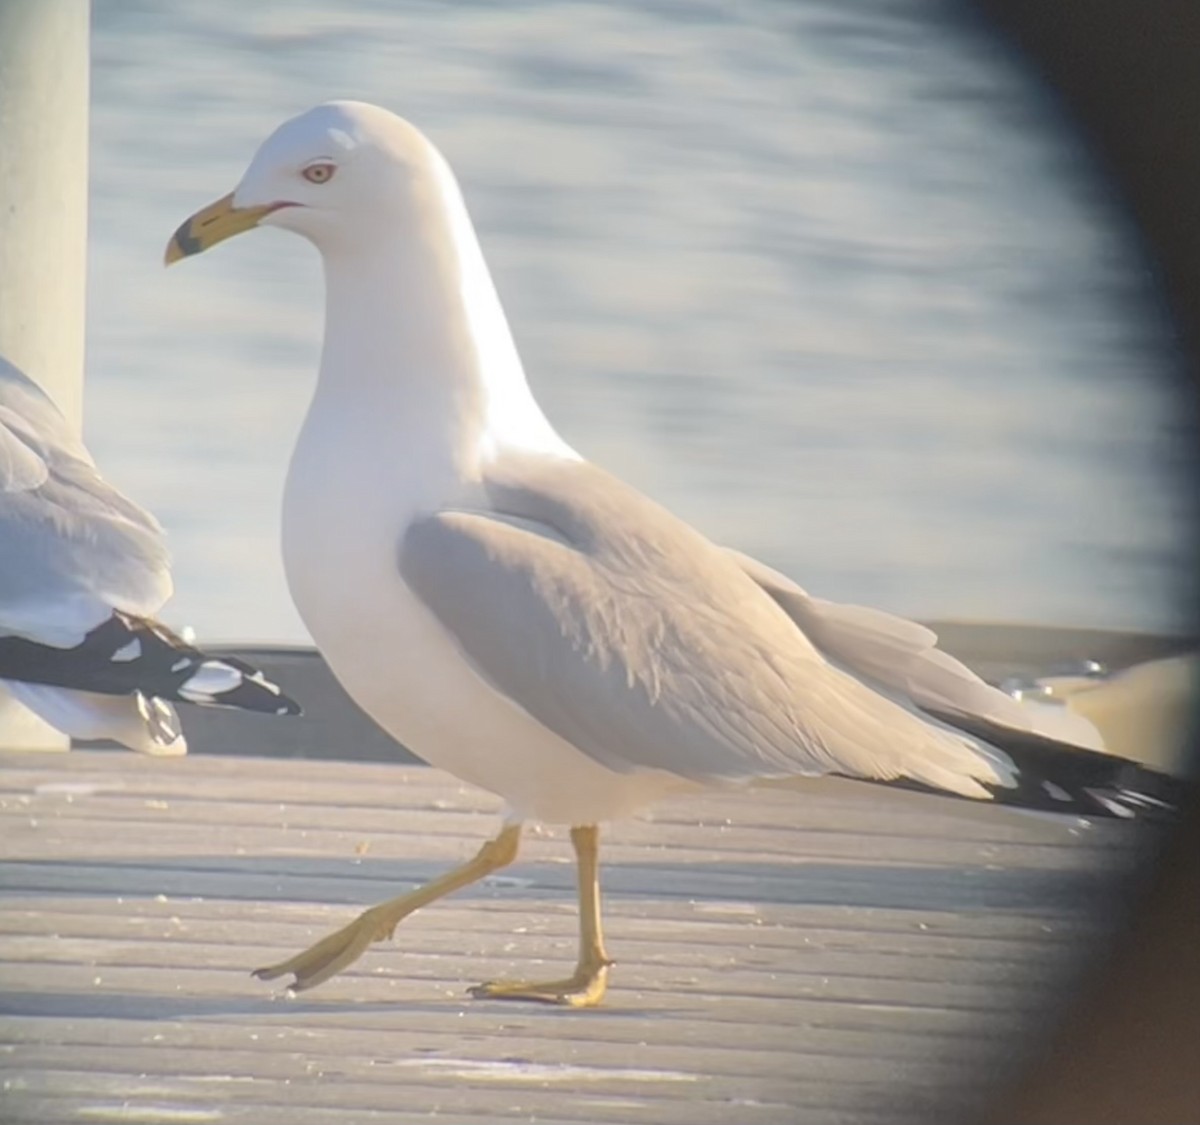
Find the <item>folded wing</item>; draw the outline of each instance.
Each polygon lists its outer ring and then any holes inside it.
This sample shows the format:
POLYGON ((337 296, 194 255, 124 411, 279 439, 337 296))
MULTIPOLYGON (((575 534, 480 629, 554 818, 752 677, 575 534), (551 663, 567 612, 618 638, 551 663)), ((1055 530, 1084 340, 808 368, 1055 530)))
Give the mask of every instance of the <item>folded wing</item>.
POLYGON ((693 779, 739 779, 833 773, 876 780, 908 779, 961 795, 987 797, 988 787, 1011 784, 1011 763, 966 736, 932 724, 830 664, 736 560, 644 497, 591 465, 556 462, 551 471, 538 464, 509 464, 487 481, 487 511, 441 511, 411 525, 400 548, 400 574, 454 637, 480 676, 560 737, 613 770, 660 769, 693 779))
POLYGON ((1019 732, 1030 732, 1094 749, 1103 749, 1103 742, 1094 725, 1062 708, 1036 710, 992 686, 956 658, 937 647, 938 638, 930 628, 880 610, 813 597, 785 575, 740 552, 729 550, 729 555, 779 605, 819 650, 847 671, 934 715, 993 724, 1019 732))
POLYGON ((89 455, 45 393, 9 363, 0 359, 0 632, 58 645, 75 645, 116 610, 144 617, 156 613, 172 592, 168 557, 157 520, 101 479, 89 455))

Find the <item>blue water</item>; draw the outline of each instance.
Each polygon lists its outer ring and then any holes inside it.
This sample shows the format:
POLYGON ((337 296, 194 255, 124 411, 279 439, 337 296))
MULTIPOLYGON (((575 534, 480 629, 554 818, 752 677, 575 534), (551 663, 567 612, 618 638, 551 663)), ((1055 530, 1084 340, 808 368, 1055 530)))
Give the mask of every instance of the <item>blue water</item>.
POLYGON ((257 232, 163 273, 161 251, 179 221, 234 185, 257 144, 282 118, 332 96, 378 101, 418 122, 458 171, 536 392, 567 439, 721 540, 758 555, 820 594, 913 615, 1163 629, 1178 625, 1172 595, 1182 567, 1182 506, 1166 464, 1177 442, 1166 379, 1171 345, 1129 233, 1083 152, 1033 82, 1000 46, 935 2, 535 3, 497 5, 392 2, 168 5, 94 0, 88 440, 107 474, 164 520, 176 555, 177 596, 164 616, 211 639, 304 640, 279 564, 278 515, 287 459, 314 381, 321 330, 320 272, 313 250, 278 231, 257 232))

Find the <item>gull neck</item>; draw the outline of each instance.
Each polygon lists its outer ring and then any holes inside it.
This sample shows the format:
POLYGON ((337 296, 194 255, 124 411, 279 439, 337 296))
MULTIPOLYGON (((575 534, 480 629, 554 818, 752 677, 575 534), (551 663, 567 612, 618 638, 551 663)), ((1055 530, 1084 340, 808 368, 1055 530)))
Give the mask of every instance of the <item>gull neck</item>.
POLYGON ((352 397, 374 411, 387 411, 425 428, 421 444, 441 442, 465 473, 510 449, 577 457, 554 430, 533 397, 501 305, 458 187, 447 165, 431 147, 429 161, 416 173, 407 205, 372 225, 359 242, 323 249, 326 280, 326 324, 318 396, 345 401, 352 397))

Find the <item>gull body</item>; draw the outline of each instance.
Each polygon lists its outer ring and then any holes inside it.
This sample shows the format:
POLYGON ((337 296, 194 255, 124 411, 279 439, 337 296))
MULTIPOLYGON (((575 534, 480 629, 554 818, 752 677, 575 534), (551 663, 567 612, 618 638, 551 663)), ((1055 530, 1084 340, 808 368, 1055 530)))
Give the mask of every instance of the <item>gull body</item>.
POLYGON ((1059 753, 1043 747, 1020 706, 938 649, 928 629, 876 611, 824 602, 753 560, 723 549, 637 492, 584 460, 554 431, 531 392, 457 184, 443 157, 415 127, 376 106, 336 101, 290 120, 264 142, 235 192, 184 223, 167 251, 170 262, 255 225, 279 225, 311 239, 322 255, 326 287, 325 337, 318 385, 293 456, 284 499, 283 561, 296 606, 338 680, 378 723, 428 762, 502 796, 509 806, 508 827, 471 862, 428 888, 372 909, 350 926, 264 975, 292 972, 305 988, 343 968, 414 908, 513 859, 520 822, 531 819, 570 824, 579 856, 583 936, 577 973, 561 983, 482 986, 482 994, 592 1004, 603 994, 607 972, 595 887, 595 826, 684 789, 781 777, 838 774, 867 781, 909 783, 956 796, 1074 809, 1089 800, 1068 776, 1048 784, 1021 759, 1059 753))
POLYGON ((237 660, 207 656, 153 620, 173 591, 161 526, 151 515, 105 481, 84 446, 47 394, 16 366, 0 356, 0 687, 52 725, 75 739, 113 739, 137 751, 158 755, 183 755, 187 747, 172 701, 230 706, 273 713, 297 713, 297 706, 253 669, 237 660))
MULTIPOLYGON (((534 399, 456 183, 436 149, 412 127, 395 128, 399 148, 428 179, 425 192, 413 194, 404 222, 376 229, 366 243, 330 238, 321 241, 326 285, 325 341, 316 391, 293 454, 283 504, 283 559, 292 597, 315 641, 348 693, 395 738, 434 765, 504 797, 514 818, 586 824, 619 816, 686 782, 660 772, 653 776, 615 773, 595 763, 492 688, 470 664, 451 635, 398 574, 398 554, 405 531, 415 519, 446 508, 486 508, 481 479, 487 470, 515 455, 556 460, 580 459, 548 422, 534 399), (379 598, 361 599, 361 590, 378 591, 379 598)), ((302 222, 309 217, 290 209, 278 211, 279 222, 302 222)), ((256 198, 253 180, 234 195, 256 198)))

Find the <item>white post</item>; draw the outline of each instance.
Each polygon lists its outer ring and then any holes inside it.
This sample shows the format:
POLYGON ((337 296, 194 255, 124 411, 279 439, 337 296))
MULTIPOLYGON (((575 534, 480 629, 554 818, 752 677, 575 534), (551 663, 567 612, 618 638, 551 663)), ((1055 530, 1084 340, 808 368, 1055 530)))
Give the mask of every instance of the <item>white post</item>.
MULTIPOLYGON (((86 258, 90 6, 88 0, 0 0, 0 352, 48 390, 68 419, 79 427, 82 416, 86 258)), ((0 748, 64 748, 67 740, 0 692, 0 748)))

